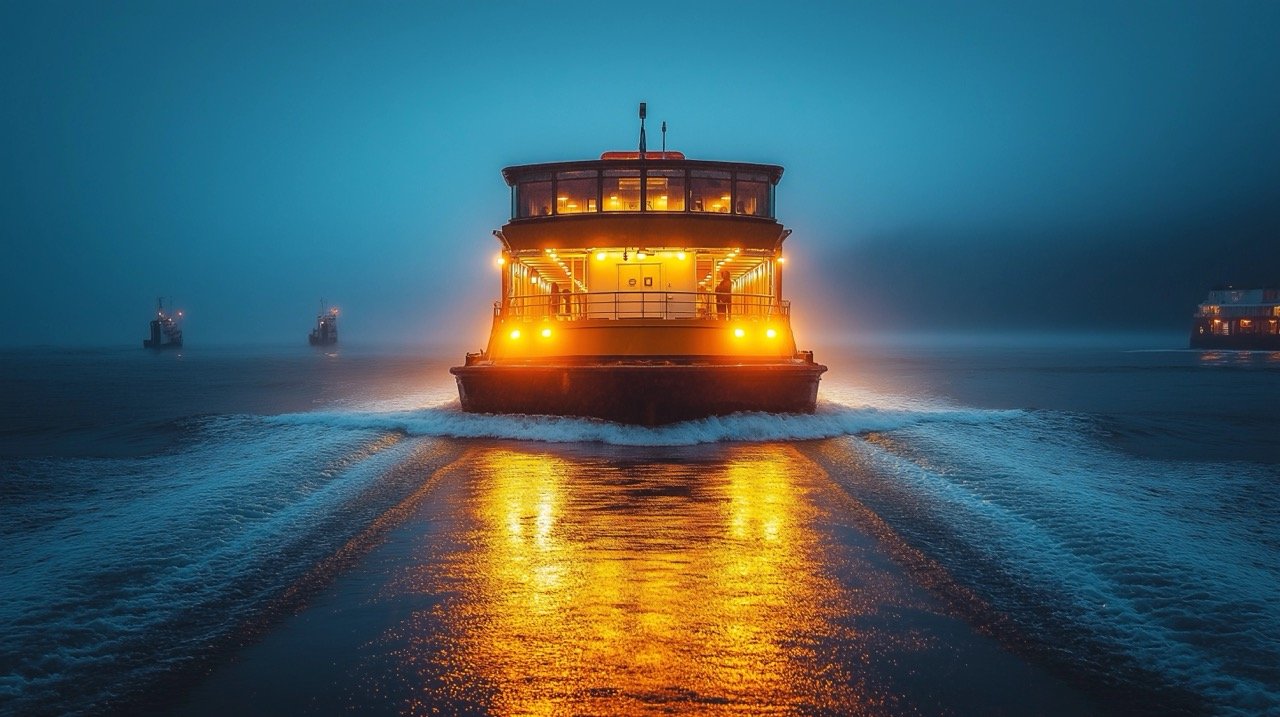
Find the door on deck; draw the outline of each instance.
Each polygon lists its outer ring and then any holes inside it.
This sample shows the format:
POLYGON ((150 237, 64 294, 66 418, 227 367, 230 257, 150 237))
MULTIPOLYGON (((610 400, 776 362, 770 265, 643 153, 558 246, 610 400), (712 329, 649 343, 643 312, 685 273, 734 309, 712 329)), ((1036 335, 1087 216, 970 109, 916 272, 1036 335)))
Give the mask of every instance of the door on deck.
POLYGON ((665 293, 661 279, 661 264, 651 264, 624 264, 618 266, 618 295, 617 314, 619 318, 663 317, 665 293))

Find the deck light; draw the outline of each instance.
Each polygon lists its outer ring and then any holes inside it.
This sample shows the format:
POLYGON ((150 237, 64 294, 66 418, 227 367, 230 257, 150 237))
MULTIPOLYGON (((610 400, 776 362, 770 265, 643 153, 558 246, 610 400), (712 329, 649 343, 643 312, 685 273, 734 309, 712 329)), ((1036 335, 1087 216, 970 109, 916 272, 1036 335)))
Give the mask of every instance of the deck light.
POLYGON ((515 329, 510 332, 510 338, 513 340, 519 339, 521 335, 520 329, 515 329))
POLYGON ((541 336, 544 338, 549 338, 551 335, 551 329, 547 328, 543 328, 541 331, 541 336))
POLYGON ((777 263, 780 264, 785 264, 787 260, 786 257, 784 257, 780 256, 779 258, 778 256, 777 263))
POLYGON ((646 258, 646 252, 642 249, 636 251, 636 257, 638 260, 642 260, 646 258))
POLYGON ((676 255, 677 259, 682 261, 686 259, 686 253, 682 251, 676 253, 676 255))
POLYGON ((603 251, 599 251, 595 255, 596 260, 601 261, 605 260, 607 257, 607 253, 603 251))
POLYGON ((735 328, 733 333, 736 338, 742 338, 746 335, 744 329, 740 328, 735 328))
POLYGON ((776 330, 772 328, 768 328, 765 333, 767 338, 771 339, 776 338, 776 330))

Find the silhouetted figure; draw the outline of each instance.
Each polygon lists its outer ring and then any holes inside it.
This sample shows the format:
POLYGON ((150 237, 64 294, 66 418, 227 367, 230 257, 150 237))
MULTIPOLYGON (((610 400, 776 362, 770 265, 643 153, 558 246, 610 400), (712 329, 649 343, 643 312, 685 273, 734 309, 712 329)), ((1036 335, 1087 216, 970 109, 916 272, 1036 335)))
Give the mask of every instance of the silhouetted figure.
POLYGON ((553 316, 559 313, 560 307, 560 291, 557 282, 551 282, 550 287, 550 292, 548 304, 548 313, 553 316))
POLYGON ((716 299, 717 314, 719 318, 727 319, 730 315, 731 295, 732 287, 731 274, 729 270, 722 270, 721 275, 721 280, 716 287, 715 291, 716 299))

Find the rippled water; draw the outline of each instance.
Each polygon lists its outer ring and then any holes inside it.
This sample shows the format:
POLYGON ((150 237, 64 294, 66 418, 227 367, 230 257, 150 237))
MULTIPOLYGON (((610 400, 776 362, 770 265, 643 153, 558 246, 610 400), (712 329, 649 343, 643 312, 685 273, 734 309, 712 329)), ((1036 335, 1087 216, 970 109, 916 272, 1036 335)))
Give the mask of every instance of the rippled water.
POLYGON ((519 712, 576 704, 708 711, 938 711, 942 706, 998 704, 990 690, 976 703, 903 682, 904 666, 940 660, 937 619, 976 623, 1013 651, 1106 703, 1130 692, 1172 709, 1250 714, 1280 709, 1280 615, 1272 587, 1280 582, 1280 425, 1272 397, 1280 394, 1280 356, 1065 349, 967 350, 918 347, 832 355, 815 417, 743 415, 650 429, 575 419, 470 416, 454 409, 444 361, 381 355, 215 352, 162 357, 119 351, 59 356, 4 354, 0 443, 0 583, 0 712, 66 713, 150 700, 183 704, 192 665, 217 665, 236 644, 247 643, 389 543, 403 551, 387 557, 388 591, 404 604, 398 620, 359 650, 375 654, 352 668, 343 699, 382 694, 390 711, 437 706, 519 712), (861 584, 878 560, 843 525, 870 532, 897 557, 886 583, 861 584), (876 670, 870 656, 891 656, 896 669, 876 670), (387 543, 388 533, 427 524, 387 543))

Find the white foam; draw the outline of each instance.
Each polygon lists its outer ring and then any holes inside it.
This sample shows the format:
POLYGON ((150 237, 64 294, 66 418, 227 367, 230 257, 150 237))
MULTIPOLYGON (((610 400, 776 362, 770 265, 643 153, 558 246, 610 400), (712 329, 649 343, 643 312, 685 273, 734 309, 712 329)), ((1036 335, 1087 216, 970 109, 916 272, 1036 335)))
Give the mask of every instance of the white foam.
MULTIPOLYGON (((1278 651, 1268 637, 1280 623, 1280 611, 1272 597, 1280 574, 1267 547, 1275 522, 1222 504, 1268 479, 1268 468, 1241 464, 1192 463, 1143 459, 1122 455, 1095 442, 1081 418, 1054 412, 1027 412, 1016 420, 985 424, 951 422, 903 427, 895 445, 848 440, 849 456, 858 454, 883 481, 871 497, 872 507, 898 527, 927 533, 929 542, 958 540, 968 552, 957 553, 981 585, 987 572, 1054 598, 1053 613, 1069 622, 1074 635, 1087 635, 1209 698, 1223 713, 1250 714, 1258 704, 1280 709, 1280 691, 1243 663, 1273 663, 1278 651), (977 556, 979 565, 962 556, 977 556)), ((989 594, 1002 609, 1034 615, 1038 606, 1017 604, 1023 597, 989 594)))
POLYGON ((554 443, 599 443, 628 446, 682 446, 722 442, 761 442, 817 439, 895 429, 930 421, 986 421, 1020 413, 1016 411, 991 411, 919 406, 909 408, 867 404, 851 405, 823 400, 814 414, 780 414, 747 412, 652 427, 619 424, 602 420, 562 416, 473 414, 461 411, 456 402, 405 411, 379 412, 319 412, 279 415, 271 420, 292 425, 321 425, 351 429, 400 431, 412 436, 529 440, 554 443))

